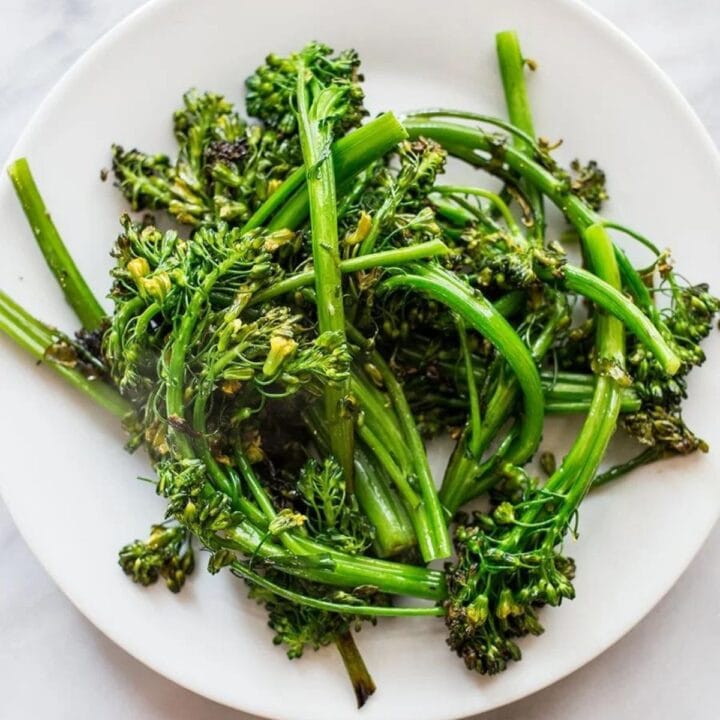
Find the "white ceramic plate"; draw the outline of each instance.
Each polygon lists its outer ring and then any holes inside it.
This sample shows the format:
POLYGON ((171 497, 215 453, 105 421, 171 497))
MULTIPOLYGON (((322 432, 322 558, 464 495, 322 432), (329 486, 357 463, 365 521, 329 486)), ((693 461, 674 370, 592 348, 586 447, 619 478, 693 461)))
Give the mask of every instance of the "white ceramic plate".
MULTIPOLYGON (((560 156, 596 157, 609 174, 612 197, 608 212, 672 248, 688 277, 719 283, 720 167, 715 149, 690 109, 653 64, 610 25, 580 5, 564 0, 449 0, 443 3, 405 0, 276 0, 266 3, 232 0, 156 0, 138 11, 95 45, 51 92, 11 155, 27 155, 67 243, 99 296, 108 288, 109 249, 123 204, 116 190, 97 179, 112 140, 150 150, 173 150, 169 116, 188 86, 217 90, 240 102, 243 79, 269 51, 289 51, 315 37, 339 48, 355 46, 363 56, 370 109, 402 109, 433 105, 458 106, 501 115, 503 110, 492 36, 498 29, 517 28, 527 55, 539 59, 540 71, 532 78, 530 91, 540 133, 566 140, 560 156)), ((115 424, 3 339, 0 348, 3 455, 0 488, 21 533, 61 588, 93 623, 138 659, 183 686, 230 706, 273 718, 332 720, 357 717, 351 692, 333 648, 291 664, 271 642, 262 612, 245 599, 245 586, 226 575, 211 577, 200 570, 178 598, 159 586, 146 591, 128 582, 115 563, 117 549, 159 517, 163 506, 150 487, 133 479, 149 472, 143 455, 129 456, 122 451, 123 435, 115 424)), ((717 337, 708 346, 711 362, 693 376, 688 417, 718 453, 655 466, 590 498, 581 515, 582 540, 571 549, 578 562, 577 601, 543 613, 546 635, 523 642, 524 660, 491 680, 471 675, 446 649, 441 621, 387 621, 360 634, 358 641, 380 689, 361 713, 364 719, 439 720, 480 712, 532 693, 588 662, 627 632, 668 590, 706 538, 720 507, 718 410, 720 387, 715 378, 717 337)), ((0 187, 3 246, 0 286, 42 318, 70 330, 75 324, 33 242, 5 176, 0 187)))

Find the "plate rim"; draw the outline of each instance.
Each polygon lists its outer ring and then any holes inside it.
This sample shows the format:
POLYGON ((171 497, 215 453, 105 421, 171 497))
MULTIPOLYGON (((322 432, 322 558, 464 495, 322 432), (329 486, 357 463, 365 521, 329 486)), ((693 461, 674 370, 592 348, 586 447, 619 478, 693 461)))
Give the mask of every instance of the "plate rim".
MULTIPOLYGON (((131 635, 124 635, 116 628, 107 628, 96 622, 94 611, 66 585, 46 563, 35 542, 29 540, 2 491, 3 484, 0 479, 0 494, 16 529, 43 569, 73 606, 99 631, 121 649, 147 668, 181 687, 209 700, 242 712, 273 720, 296 720, 289 712, 268 714, 267 708, 257 703, 250 696, 241 707, 227 697, 204 689, 201 682, 193 682, 187 675, 181 678, 158 662, 159 658, 146 659, 142 654, 141 647, 136 647, 131 635)), ((702 142, 720 181, 720 151, 695 110, 676 85, 662 69, 633 39, 597 10, 580 0, 552 0, 556 5, 589 21, 625 48, 664 91, 667 97, 691 125, 698 141, 702 142)), ((3 165, 5 169, 46 114, 47 110, 75 76, 83 70, 105 46, 153 13, 162 14, 165 7, 174 5, 184 0, 148 0, 122 18, 101 34, 84 50, 58 79, 39 103, 12 146, 3 165)), ((720 515, 720 503, 685 555, 676 572, 669 574, 655 598, 635 616, 628 619, 617 636, 599 645, 590 656, 574 666, 549 679, 543 679, 530 692, 520 689, 508 693, 503 699, 491 702, 481 710, 469 710, 470 715, 479 712, 485 713, 531 696, 564 679, 595 660, 618 642, 651 613, 687 570, 707 540, 720 515)), ((434 714, 421 716, 433 720, 452 720, 450 716, 434 714)))

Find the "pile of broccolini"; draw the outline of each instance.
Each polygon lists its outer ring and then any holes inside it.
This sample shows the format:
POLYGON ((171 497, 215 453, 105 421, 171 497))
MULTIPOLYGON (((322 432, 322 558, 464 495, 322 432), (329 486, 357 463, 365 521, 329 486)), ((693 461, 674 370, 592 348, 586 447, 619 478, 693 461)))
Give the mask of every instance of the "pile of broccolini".
POLYGON ((167 512, 143 539, 120 549, 119 566, 142 586, 162 580, 177 593, 194 567, 194 550, 205 550, 211 574, 225 568, 246 582, 252 599, 265 606, 276 643, 285 645, 289 658, 334 643, 343 659, 360 706, 376 688, 352 637, 362 621, 387 616, 439 616, 447 623, 449 645, 473 671, 493 675, 520 658, 519 637, 542 632, 540 609, 573 598, 574 561, 562 552, 565 536, 576 533, 578 507, 590 489, 645 463, 708 448, 682 421, 687 374, 705 359, 699 344, 709 333, 720 305, 704 285, 689 286, 674 270, 670 257, 638 233, 602 216, 606 178, 595 162, 561 167, 535 132, 525 87, 525 61, 513 31, 496 35, 508 120, 443 109, 365 119, 358 54, 313 43, 286 58, 271 54, 246 82, 246 121, 222 95, 189 91, 173 117, 177 158, 112 146, 112 174, 134 213, 124 215, 114 248, 109 316, 93 296, 50 219, 24 158, 8 169, 37 241, 82 327, 73 337, 44 325, 0 292, 0 329, 121 420, 129 433, 128 450, 145 449, 156 471, 156 492, 167 500, 167 512), (538 452, 546 414, 584 414, 581 430, 563 460, 538 452), (449 184, 442 179, 448 155, 499 179, 499 190, 449 184), (618 427, 638 440, 638 455, 622 465, 598 472, 609 442, 618 427), (424 441, 441 435, 455 443, 438 491, 431 473, 424 441), (648 267, 636 268, 610 234, 612 230, 643 244, 653 257, 648 267), (546 229, 545 209, 551 203, 563 213, 569 228, 556 237, 546 229), (583 264, 570 262, 562 243, 579 246, 583 264), (527 464, 537 456, 547 479, 536 478, 527 464), (484 510, 466 510, 466 504, 482 496, 484 510), (417 600, 395 605, 397 595, 417 600), (443 559, 443 571, 426 566, 443 559))

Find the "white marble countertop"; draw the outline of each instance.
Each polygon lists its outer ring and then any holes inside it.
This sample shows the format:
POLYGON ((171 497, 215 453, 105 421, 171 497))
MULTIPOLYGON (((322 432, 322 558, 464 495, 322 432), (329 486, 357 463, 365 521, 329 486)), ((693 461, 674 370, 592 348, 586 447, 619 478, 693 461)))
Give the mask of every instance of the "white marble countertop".
MULTIPOLYGON (((114 645, 80 615, 52 582, 24 544, 0 500, 0 720, 21 720, 32 717, 60 719, 224 720, 250 718, 192 694, 152 672, 114 645)), ((720 716, 717 655, 720 644, 720 528, 716 528, 688 571, 648 617, 605 654, 571 676, 536 695, 483 716, 483 720, 562 720, 581 717, 585 720, 612 720, 646 716, 658 720, 714 720, 720 716)), ((131 0, 1 0, 0 17, 0 156, 4 157, 41 99, 67 68, 100 35, 143 1, 131 0)), ((667 72, 699 114, 716 142, 720 142, 720 10, 717 0, 592 0, 588 3, 622 28, 667 72)))

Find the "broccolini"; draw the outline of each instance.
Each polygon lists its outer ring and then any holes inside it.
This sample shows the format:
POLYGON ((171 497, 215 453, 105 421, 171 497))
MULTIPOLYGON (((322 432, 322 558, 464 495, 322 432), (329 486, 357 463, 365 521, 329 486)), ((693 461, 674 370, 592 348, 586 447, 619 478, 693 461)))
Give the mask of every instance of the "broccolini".
POLYGON ((442 616, 450 646, 472 671, 493 675, 521 657, 520 637, 542 633, 541 608, 574 598, 575 562, 562 550, 565 536, 577 533, 579 507, 591 488, 669 455, 709 450, 681 417, 687 374, 706 359, 699 343, 711 332, 720 304, 706 285, 688 285, 648 238, 602 215, 608 193, 605 174, 595 161, 560 166, 547 142, 537 137, 525 83, 526 61, 514 32, 497 35, 497 53, 509 120, 449 109, 410 112, 400 120, 390 112, 366 122, 359 55, 314 42, 285 58, 271 53, 246 82, 247 121, 224 96, 190 89, 172 118, 177 157, 111 146, 114 182, 129 204, 113 247, 109 314, 95 298, 49 217, 25 159, 14 162, 8 171, 41 250, 82 327, 74 336, 49 328, 0 292, 0 330, 121 421, 128 432, 128 450, 146 448, 167 510, 145 540, 133 540, 119 551, 119 566, 133 581, 145 586, 162 578, 170 591, 179 592, 195 567, 194 550, 205 549, 211 574, 227 569, 250 585, 250 596, 266 608, 274 642, 298 659, 308 647, 337 646, 360 707, 376 688, 353 637, 362 621, 388 617, 442 616), (529 463, 539 452, 546 416, 561 413, 585 414, 581 430, 562 461, 540 454, 547 481, 535 477, 529 463), (444 181, 448 156, 480 168, 501 183, 499 190, 444 181), (641 445, 635 458, 600 474, 599 468, 613 434, 622 429, 641 445), (441 435, 453 443, 440 489, 435 484, 423 440, 441 435), (646 246, 655 256, 650 267, 635 268, 611 233, 618 232, 646 246), (569 224, 563 233, 548 227, 544 210, 547 202, 559 207, 569 224), (583 263, 571 262, 566 245, 578 242, 583 263), (483 496, 483 512, 465 505, 483 496), (446 562, 442 570, 427 567, 433 559, 446 562), (163 230, 165 213, 177 229, 163 230))

